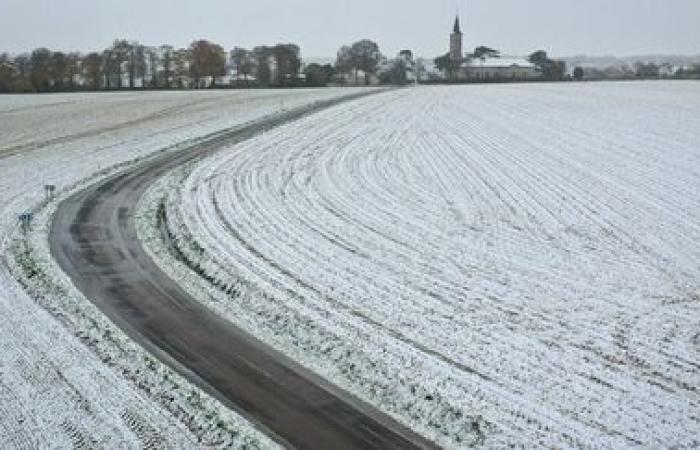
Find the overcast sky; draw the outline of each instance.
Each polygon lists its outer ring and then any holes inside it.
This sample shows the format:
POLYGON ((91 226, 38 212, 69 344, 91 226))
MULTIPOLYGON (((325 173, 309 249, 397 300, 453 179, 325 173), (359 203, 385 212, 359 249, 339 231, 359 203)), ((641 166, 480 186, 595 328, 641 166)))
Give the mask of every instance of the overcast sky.
POLYGON ((304 57, 334 56, 339 46, 366 37, 377 41, 385 54, 393 55, 403 48, 413 49, 418 55, 430 57, 447 52, 449 35, 457 6, 462 17, 466 49, 485 44, 508 54, 522 55, 541 48, 556 56, 587 55, 628 55, 657 53, 700 54, 700 0, 347 0, 187 0, 0 0, 0 51, 20 52, 43 46, 58 50, 93 50, 105 48, 116 37, 138 40, 147 45, 170 44, 183 47, 196 38, 211 39, 227 48, 292 41, 301 45, 304 57))

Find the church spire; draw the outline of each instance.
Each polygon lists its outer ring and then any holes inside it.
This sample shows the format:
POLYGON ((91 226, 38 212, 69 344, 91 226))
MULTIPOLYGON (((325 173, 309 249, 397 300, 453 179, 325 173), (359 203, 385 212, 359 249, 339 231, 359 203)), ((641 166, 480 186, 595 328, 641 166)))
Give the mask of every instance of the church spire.
POLYGON ((451 61, 457 64, 461 64, 463 60, 463 35, 461 31, 459 13, 457 13, 454 25, 453 32, 450 36, 450 53, 449 53, 451 61))

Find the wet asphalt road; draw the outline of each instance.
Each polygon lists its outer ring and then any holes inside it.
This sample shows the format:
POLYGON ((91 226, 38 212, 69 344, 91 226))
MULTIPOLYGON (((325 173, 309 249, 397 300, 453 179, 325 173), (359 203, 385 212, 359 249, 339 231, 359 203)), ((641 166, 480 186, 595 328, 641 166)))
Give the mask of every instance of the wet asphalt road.
POLYGON ((136 236, 134 214, 138 200, 157 179, 175 167, 300 117, 312 111, 331 106, 338 101, 328 101, 267 118, 241 128, 221 133, 181 151, 155 157, 136 168, 107 179, 74 195, 60 204, 52 225, 50 237, 52 254, 77 287, 113 321, 145 348, 164 362, 249 419, 278 442, 288 447, 311 449, 397 449, 430 448, 434 445, 380 412, 301 367, 290 359, 219 317, 192 298, 154 264, 145 252, 136 236))

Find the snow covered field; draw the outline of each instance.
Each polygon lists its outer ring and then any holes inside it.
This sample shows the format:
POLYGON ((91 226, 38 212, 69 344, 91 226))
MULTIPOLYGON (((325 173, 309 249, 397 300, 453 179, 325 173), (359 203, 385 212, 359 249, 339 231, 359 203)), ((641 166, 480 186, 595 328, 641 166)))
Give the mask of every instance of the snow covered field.
POLYGON ((273 444, 236 415, 226 411, 143 352, 112 325, 58 273, 48 254, 46 229, 54 203, 38 213, 35 227, 24 242, 19 232, 17 215, 36 208, 44 197, 44 184, 55 184, 60 192, 94 177, 96 173, 186 141, 241 124, 285 108, 350 93, 345 90, 298 90, 290 91, 235 91, 90 94, 69 94, 34 96, 0 96, 0 341, 0 441, 5 448, 57 448, 91 446, 112 448, 141 447, 189 448, 203 443, 269 446, 273 444), (23 258, 24 244, 32 251, 31 260, 16 260, 18 247, 23 258), (17 279, 21 278, 39 300, 30 297, 17 279))
POLYGON ((698 447, 700 436, 700 84, 691 82, 508 85, 422 88, 391 92, 341 105, 242 143, 164 180, 144 202, 141 233, 162 265, 216 310, 325 376, 450 448, 475 443, 498 447, 508 444, 555 447, 698 447), (211 287, 166 251, 148 222, 164 196, 170 233, 186 263, 215 280, 211 287))

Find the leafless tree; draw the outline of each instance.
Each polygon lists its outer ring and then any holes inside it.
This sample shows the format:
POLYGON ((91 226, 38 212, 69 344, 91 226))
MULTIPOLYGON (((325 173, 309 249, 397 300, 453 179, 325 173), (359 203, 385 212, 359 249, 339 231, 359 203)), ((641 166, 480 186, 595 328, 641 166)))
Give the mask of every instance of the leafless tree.
POLYGON ((253 49, 253 56, 255 63, 255 69, 257 82, 259 86, 265 87, 270 85, 272 76, 270 66, 270 62, 272 51, 270 47, 264 46, 258 46, 253 49))
POLYGON ((253 71, 254 65, 253 56, 249 50, 239 47, 235 47, 231 52, 230 56, 233 63, 236 69, 237 79, 241 80, 241 74, 246 81, 253 71))
POLYGON ((48 73, 51 81, 52 88, 56 90, 64 90, 68 83, 69 73, 69 62, 66 54, 62 52, 52 52, 49 61, 48 73))
POLYGON ((145 47, 136 41, 128 42, 124 41, 124 51, 126 56, 125 58, 129 82, 129 87, 132 89, 136 87, 136 80, 140 79, 145 80, 146 60, 145 47))
POLYGON ((272 49, 272 54, 275 60, 276 66, 276 77, 275 84, 279 86, 291 86, 296 82, 301 66, 300 48, 294 44, 277 44, 272 49))
POLYGON ((2 53, 0 56, 0 92, 3 93, 11 92, 14 88, 13 84, 15 75, 15 70, 13 61, 7 53, 2 53))
POLYGON ((197 40, 190 45, 191 59, 190 72, 195 81, 197 88, 201 87, 201 82, 204 77, 212 77, 212 88, 215 84, 215 78, 225 74, 225 53, 222 47, 206 40, 197 40))
MULTIPOLYGON (((159 78, 160 68, 160 55, 157 48, 152 47, 147 47, 145 51, 148 64, 149 82, 149 86, 152 88, 156 88, 160 86, 159 78)), ((145 81, 144 84, 145 87, 145 81)))
POLYGON ((190 87, 189 79, 191 60, 191 52, 187 49, 178 49, 173 54, 173 75, 177 83, 177 87, 190 87))
POLYGON ((81 73, 82 57, 80 53, 76 52, 72 52, 67 54, 67 61, 68 65, 67 72, 68 79, 67 81, 68 87, 72 90, 76 88, 76 81, 80 77, 81 73))
POLYGON ((14 66, 16 75, 15 75, 13 83, 13 92, 32 92, 36 90, 31 81, 31 57, 27 54, 20 54, 14 58, 14 66))
POLYGON ((86 55, 83 59, 83 73, 91 90, 97 90, 101 88, 102 84, 101 80, 103 75, 103 56, 98 53, 94 52, 86 55))
POLYGON ((358 69, 364 72, 365 76, 365 84, 369 84, 370 76, 376 73, 377 68, 381 59, 381 55, 378 44, 373 41, 366 39, 364 39, 353 44, 350 49, 350 52, 352 64, 356 72, 356 79, 358 69))
POLYGON ((174 50, 172 46, 168 45, 162 45, 160 48, 160 56, 161 60, 162 72, 160 77, 162 86, 168 89, 171 88, 174 74, 174 50))
POLYGON ((30 58, 30 82, 37 91, 48 91, 52 85, 50 70, 52 53, 47 48, 40 48, 32 51, 30 58))
POLYGON ((123 69, 129 58, 130 50, 130 45, 128 41, 124 40, 115 40, 111 48, 105 50, 103 57, 105 66, 105 74, 107 81, 107 88, 111 88, 115 87, 121 90, 123 83, 123 69))
POLYGON ((351 48, 348 46, 343 46, 338 50, 335 66, 337 72, 341 78, 341 83, 343 83, 345 79, 343 76, 349 73, 353 70, 353 65, 352 61, 351 48))

